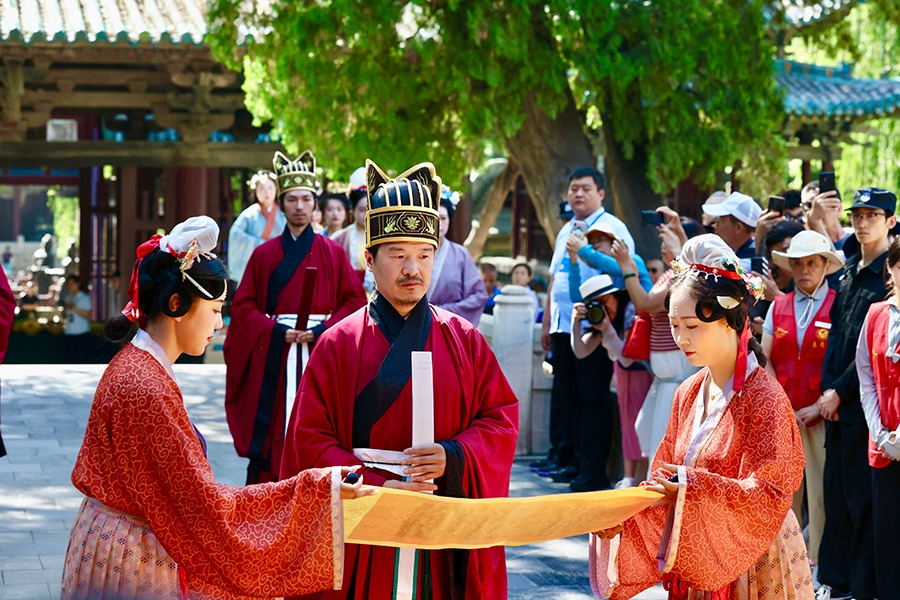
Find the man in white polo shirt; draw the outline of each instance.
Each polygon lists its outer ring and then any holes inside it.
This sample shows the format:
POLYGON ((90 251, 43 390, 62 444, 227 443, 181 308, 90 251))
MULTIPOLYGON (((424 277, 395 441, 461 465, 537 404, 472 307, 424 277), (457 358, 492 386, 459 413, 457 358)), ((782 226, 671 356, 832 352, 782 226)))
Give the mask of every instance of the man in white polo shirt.
POLYGON ((549 455, 558 467, 565 467, 554 474, 554 481, 570 483, 572 491, 583 492, 612 487, 605 470, 609 444, 601 432, 608 429, 606 421, 612 421, 606 410, 610 402, 609 387, 613 370, 612 364, 602 347, 585 359, 576 359, 571 346, 571 323, 573 306, 568 286, 570 268, 580 268, 582 282, 599 273, 580 261, 572 265, 567 252, 567 241, 574 230, 585 232, 598 222, 607 223, 618 238, 634 253, 634 240, 623 222, 603 209, 605 177, 594 168, 585 167, 574 170, 569 178, 567 200, 574 214, 573 218, 563 226, 557 237, 550 269, 551 278, 542 325, 542 346, 547 351, 552 351, 554 371, 554 399, 558 405, 551 407, 551 429, 559 433, 561 438, 549 455))
POLYGON ((717 203, 705 203, 702 207, 704 214, 719 218, 713 223, 714 233, 720 237, 730 247, 734 250, 739 259, 750 259, 757 255, 754 243, 754 233, 762 209, 750 196, 737 192, 732 192, 724 201, 717 203))

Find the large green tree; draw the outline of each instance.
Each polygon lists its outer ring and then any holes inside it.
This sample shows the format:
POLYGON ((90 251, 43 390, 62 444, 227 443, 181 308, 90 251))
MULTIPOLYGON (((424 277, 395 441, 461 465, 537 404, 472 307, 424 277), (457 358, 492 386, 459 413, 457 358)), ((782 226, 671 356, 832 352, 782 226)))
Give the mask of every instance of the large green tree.
MULTIPOLYGON (((594 155, 603 154, 614 210, 630 224, 638 223, 638 211, 659 205, 661 197, 686 177, 707 185, 725 167, 748 155, 780 157, 780 145, 775 135, 782 105, 771 74, 775 47, 769 26, 784 19, 778 10, 759 0, 618 0, 381 0, 372 3, 353 0, 212 0, 209 14, 211 43, 219 58, 244 71, 248 106, 259 120, 271 120, 290 148, 313 148, 335 175, 344 176, 369 157, 393 172, 430 159, 448 183, 458 185, 472 168, 483 160, 485 146, 502 149, 521 171, 543 229, 551 236, 557 231, 556 204, 564 195, 566 175, 575 167, 592 163, 594 155)), ((653 234, 645 232, 643 241, 649 244, 653 234)))

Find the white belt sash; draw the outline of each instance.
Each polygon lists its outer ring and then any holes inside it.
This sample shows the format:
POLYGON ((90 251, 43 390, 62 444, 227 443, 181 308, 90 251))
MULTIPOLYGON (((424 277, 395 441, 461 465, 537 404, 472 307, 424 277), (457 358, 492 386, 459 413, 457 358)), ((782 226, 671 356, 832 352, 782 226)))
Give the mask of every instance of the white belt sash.
MULTIPOLYGON (((431 352, 411 352, 412 366, 412 446, 434 443, 434 390, 431 352)), ((393 600, 414 600, 416 591, 416 578, 419 551, 413 548, 398 548, 395 566, 393 600)), ((412 478, 403 474, 404 466, 399 463, 408 456, 402 452, 368 448, 354 448, 353 452, 367 467, 385 470, 403 477, 406 482, 412 478)))
MULTIPOLYGON (((285 416, 285 429, 282 435, 285 435, 299 386, 297 379, 297 365, 298 343, 291 343, 289 350, 286 367, 285 416)), ((292 329, 296 328, 297 314, 281 314, 274 317, 277 323, 285 325, 292 329)), ((324 322, 331 315, 310 315, 307 325, 307 330, 324 322)), ((307 343, 302 343, 300 348, 301 364, 301 373, 305 370, 309 355, 309 347, 307 343)))

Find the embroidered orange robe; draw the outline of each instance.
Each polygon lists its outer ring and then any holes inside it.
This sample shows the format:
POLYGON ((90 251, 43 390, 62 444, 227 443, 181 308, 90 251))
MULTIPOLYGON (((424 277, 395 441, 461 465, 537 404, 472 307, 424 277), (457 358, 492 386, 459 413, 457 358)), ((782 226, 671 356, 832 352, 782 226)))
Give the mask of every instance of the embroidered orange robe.
MULTIPOLYGON (((151 540, 136 539, 125 542, 125 554, 119 553, 107 565, 101 556, 91 564, 83 559, 73 562, 73 568, 100 570, 100 576, 88 575, 79 579, 99 581, 103 589, 70 590, 71 597, 118 598, 127 596, 111 587, 118 576, 153 580, 152 569, 144 575, 132 575, 127 562, 129 556, 146 556, 144 545, 152 546, 157 540, 186 576, 189 595, 225 599, 244 596, 277 597, 340 587, 342 562, 342 517, 338 478, 328 469, 309 470, 281 482, 236 488, 216 483, 201 444, 184 407, 180 390, 162 365, 148 352, 129 343, 114 357, 97 386, 84 440, 71 477, 74 485, 86 495, 149 526, 151 540)), ((154 586, 153 581, 138 581, 138 593, 126 597, 141 597, 140 586, 154 586)), ((70 545, 69 554, 80 551, 70 545)))
MULTIPOLYGON (((664 571, 681 579, 690 588, 689 598, 701 598, 730 585, 729 598, 813 598, 813 592, 807 554, 801 530, 791 509, 792 496, 802 482, 805 461, 798 430, 789 399, 775 379, 759 367, 749 374, 742 392, 732 396, 718 424, 697 453, 692 466, 681 467, 671 536, 666 547, 660 545, 669 506, 650 508, 626 522, 620 540, 612 578, 608 557, 611 544, 592 539, 592 580, 597 594, 606 595, 603 586, 618 578, 610 596, 613 600, 630 598, 661 581, 664 571)), ((666 433, 651 468, 657 472, 662 462, 683 466, 691 442, 697 401, 702 401, 701 387, 709 371, 706 367, 679 386, 666 433)))

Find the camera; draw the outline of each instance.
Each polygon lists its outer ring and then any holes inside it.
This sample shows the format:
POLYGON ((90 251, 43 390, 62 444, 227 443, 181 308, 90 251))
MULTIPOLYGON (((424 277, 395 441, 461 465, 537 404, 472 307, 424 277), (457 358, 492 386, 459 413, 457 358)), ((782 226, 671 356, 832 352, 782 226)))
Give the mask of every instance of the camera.
POLYGON ((595 299, 588 302, 584 305, 587 311, 586 318, 591 325, 596 325, 602 323, 606 317, 605 307, 599 300, 595 299))
POLYGON ((642 226, 659 226, 665 222, 665 217, 663 213, 659 211, 649 210, 641 210, 642 226))

